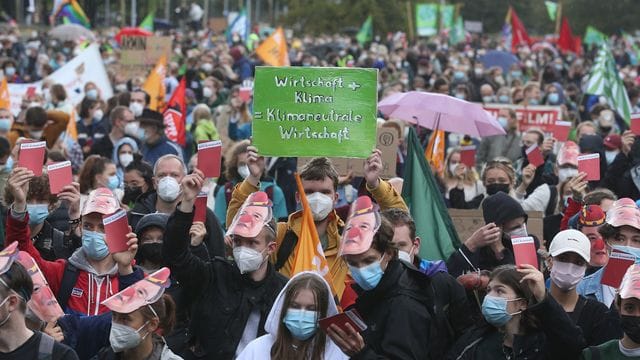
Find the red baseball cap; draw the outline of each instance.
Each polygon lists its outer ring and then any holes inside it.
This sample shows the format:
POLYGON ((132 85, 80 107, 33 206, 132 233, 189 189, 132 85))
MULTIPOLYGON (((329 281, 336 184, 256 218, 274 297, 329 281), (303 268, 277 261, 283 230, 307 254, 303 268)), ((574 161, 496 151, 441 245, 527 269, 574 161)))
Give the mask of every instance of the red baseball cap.
POLYGON ((604 139, 603 143, 606 149, 609 150, 618 150, 620 149, 622 144, 621 140, 621 136, 616 134, 611 134, 613 135, 609 135, 604 139))

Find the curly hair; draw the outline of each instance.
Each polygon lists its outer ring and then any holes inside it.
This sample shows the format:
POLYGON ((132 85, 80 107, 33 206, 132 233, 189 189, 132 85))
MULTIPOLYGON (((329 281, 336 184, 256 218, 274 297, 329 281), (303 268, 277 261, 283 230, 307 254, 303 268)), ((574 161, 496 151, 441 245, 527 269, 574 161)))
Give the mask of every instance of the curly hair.
MULTIPOLYGON (((48 203, 50 209, 56 205, 57 201, 56 195, 51 194, 48 175, 44 173, 40 176, 33 177, 29 182, 29 190, 27 194, 27 202, 32 201, 44 202, 48 203)), ((6 207, 13 203, 15 199, 8 186, 4 189, 4 200, 6 207)))
POLYGON ((237 170, 238 168, 238 156, 243 153, 247 152, 247 149, 250 144, 250 140, 244 140, 238 142, 231 147, 227 153, 225 157, 225 177, 230 180, 237 179, 242 179, 237 170))

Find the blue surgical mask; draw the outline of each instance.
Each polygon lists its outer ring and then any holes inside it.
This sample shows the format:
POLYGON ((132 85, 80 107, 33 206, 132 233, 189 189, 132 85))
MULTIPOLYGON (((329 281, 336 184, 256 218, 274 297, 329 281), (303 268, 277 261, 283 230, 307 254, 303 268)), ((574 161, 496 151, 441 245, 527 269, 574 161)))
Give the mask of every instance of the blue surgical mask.
POLYGON ((617 245, 613 245, 612 248, 616 250, 621 251, 632 255, 636 258, 635 259, 636 264, 640 264, 640 248, 638 248, 627 246, 617 245))
POLYGON ((381 267, 381 264, 382 256, 381 259, 368 265, 359 268, 349 265, 347 265, 354 280, 360 287, 366 291, 370 290, 376 287, 379 283, 384 273, 381 267))
POLYGON ((11 127, 11 119, 9 118, 1 118, 0 121, 0 131, 9 131, 11 127))
POLYGON ((87 98, 92 100, 96 100, 98 96, 98 92, 97 89, 91 89, 86 92, 86 96, 87 98))
POLYGON ((110 190, 114 190, 118 188, 119 184, 119 179, 116 174, 111 176, 109 176, 107 186, 110 190))
POLYGON ((508 121, 506 117, 501 116, 497 118, 497 119, 503 129, 507 129, 508 125, 508 121))
POLYGON ((46 204, 27 204, 27 210, 29 214, 29 225, 38 225, 43 223, 47 217, 49 212, 48 205, 46 204))
POLYGON ((493 103, 495 101, 495 97, 493 96, 484 96, 482 97, 483 103, 493 103))
POLYGON ((104 259, 108 254, 109 256, 109 251, 105 241, 105 235, 102 233, 86 230, 83 229, 82 234, 82 247, 86 255, 91 259, 95 260, 99 260, 104 259))
POLYGON ((4 172, 11 172, 12 168, 13 170, 14 162, 12 156, 8 156, 8 157, 6 161, 2 170, 4 170, 4 172))
POLYGON ((513 71, 512 70, 511 75, 514 78, 518 78, 522 77, 522 72, 520 71, 513 71))
POLYGON ((549 93, 547 98, 549 103, 554 105, 559 103, 559 94, 557 93, 549 93))
POLYGON ((500 104, 501 103, 506 104, 510 102, 510 99, 508 95, 500 95, 498 99, 500 104))
POLYGON ((529 105, 537 105, 539 104, 539 100, 537 99, 531 99, 528 101, 529 105))
POLYGON ((513 301, 520 300, 520 298, 513 299, 509 300, 499 297, 487 295, 483 300, 482 309, 482 313, 486 321, 490 324, 494 326, 499 327, 503 326, 515 315, 520 313, 521 311, 510 315, 507 311, 507 306, 508 302, 513 301))
POLYGON ((317 327, 317 321, 318 315, 316 311, 303 310, 299 309, 288 309, 283 321, 283 322, 294 338, 304 341, 310 338, 316 333, 317 327))
POLYGON ((465 79, 465 73, 462 71, 455 71, 454 74, 454 78, 457 80, 461 80, 465 79))

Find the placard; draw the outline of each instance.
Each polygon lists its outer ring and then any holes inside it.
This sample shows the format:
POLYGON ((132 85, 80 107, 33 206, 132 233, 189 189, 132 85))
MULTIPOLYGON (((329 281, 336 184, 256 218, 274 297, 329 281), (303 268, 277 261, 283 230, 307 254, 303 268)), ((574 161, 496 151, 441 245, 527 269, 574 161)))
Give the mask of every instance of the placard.
POLYGON ((207 191, 201 191, 196 198, 195 202, 195 206, 193 222, 201 222, 206 223, 207 202, 208 196, 207 191))
MULTIPOLYGON (((477 230, 485 224, 481 209, 468 210, 460 209, 449 209, 448 211, 458 235, 459 239, 463 242, 467 239, 477 230)), ((534 235, 540 240, 544 239, 543 228, 543 212, 527 212, 528 216, 527 225, 527 231, 530 235, 534 235)))
POLYGON ((461 148, 460 157, 460 163, 464 164, 465 165, 469 168, 474 168, 475 166, 476 150, 476 146, 465 146, 461 148))
POLYGON ((607 285, 617 289, 620 285, 625 274, 628 268, 635 263, 635 259, 634 255, 614 250, 611 252, 608 263, 605 267, 601 280, 601 284, 607 285))
POLYGON ((597 152, 592 154, 587 154, 578 156, 578 171, 586 173, 587 175, 585 180, 590 181, 600 181, 600 156, 597 152))
POLYGON ((222 142, 218 139, 213 141, 202 142, 197 145, 198 153, 197 168, 203 172, 205 178, 216 178, 220 176, 221 164, 221 158, 222 142))
POLYGON ((519 237, 511 239, 515 260, 516 266, 528 264, 534 266, 537 270, 538 266, 538 262, 534 239, 533 237, 519 237))
POLYGON ((119 63, 119 72, 124 78, 131 78, 137 76, 141 76, 146 77, 156 64, 162 55, 165 55, 167 59, 170 59, 172 54, 172 38, 168 36, 123 36, 121 42, 121 55, 119 63))
POLYGON ((500 109, 504 108, 514 110, 519 124, 519 130, 522 134, 531 128, 536 128, 540 129, 547 134, 553 134, 555 129, 555 125, 561 118, 562 114, 562 110, 560 106, 523 106, 513 105, 491 104, 487 104, 482 107, 497 119, 500 109))
POLYGON ((630 129, 633 133, 633 134, 637 136, 640 135, 640 113, 634 113, 636 114, 631 114, 630 121, 630 129))
POLYGON ((566 142, 568 138, 571 128, 572 123, 567 121, 557 121, 554 128, 553 135, 556 140, 560 142, 566 142))
POLYGON ((525 150, 526 153, 529 164, 530 164, 536 167, 536 168, 544 164, 544 159, 541 151, 537 144, 535 144, 525 150))
POLYGON ((130 232, 129 229, 126 210, 120 209, 113 214, 107 216, 103 216, 103 221, 105 233, 105 241, 111 254, 128 250, 128 246, 126 244, 128 240, 127 235, 130 232))
POLYGON ((20 143, 20 149, 18 161, 18 166, 26 168, 32 171, 35 176, 41 176, 45 157, 46 141, 24 141, 20 143))
POLYGON ((49 181, 51 194, 57 194, 62 191, 63 187, 71 184, 73 180, 72 170, 70 161, 64 161, 62 162, 58 162, 47 166, 47 170, 49 181))
POLYGON ((312 67, 256 67, 254 88, 252 132, 254 145, 264 156, 303 157, 326 156, 330 157, 367 158, 376 144, 377 86, 377 69, 312 67))

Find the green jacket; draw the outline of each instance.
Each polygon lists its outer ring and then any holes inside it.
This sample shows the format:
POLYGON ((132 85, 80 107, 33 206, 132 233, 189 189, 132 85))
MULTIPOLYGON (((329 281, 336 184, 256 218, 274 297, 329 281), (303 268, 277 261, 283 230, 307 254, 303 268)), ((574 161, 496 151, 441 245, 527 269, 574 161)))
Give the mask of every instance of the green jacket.
POLYGON ((204 141, 219 140, 220 138, 218 132, 215 125, 212 121, 206 120, 200 120, 197 125, 194 132, 194 140, 197 145, 200 141, 204 141))
POLYGON ((612 360, 635 359, 640 359, 640 357, 629 357, 622 354, 618 345, 620 340, 614 339, 597 346, 592 350, 591 348, 587 348, 583 350, 582 357, 583 360, 587 360, 598 359, 593 355, 593 351, 599 351, 600 354, 599 359, 606 360, 612 360))

